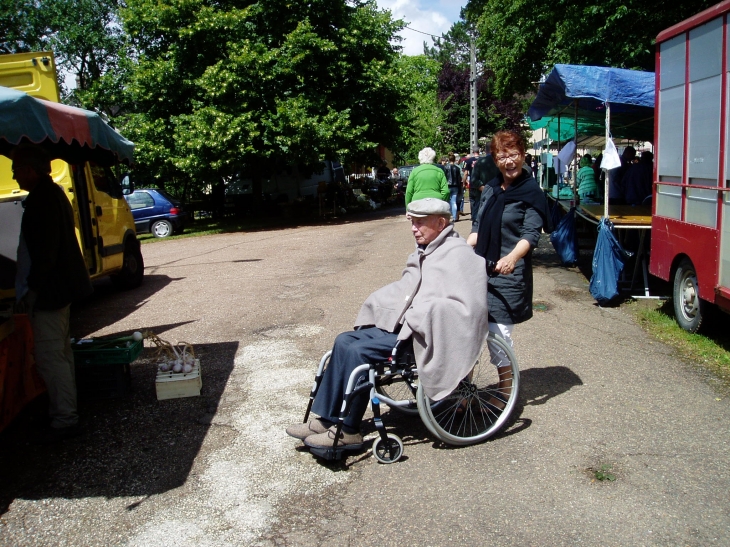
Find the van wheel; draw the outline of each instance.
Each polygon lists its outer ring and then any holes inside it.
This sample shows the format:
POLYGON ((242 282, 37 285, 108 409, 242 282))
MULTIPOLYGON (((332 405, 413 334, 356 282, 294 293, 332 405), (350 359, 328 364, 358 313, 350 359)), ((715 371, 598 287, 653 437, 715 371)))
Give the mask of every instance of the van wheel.
POLYGON ((111 276, 112 282, 117 289, 126 290, 139 287, 143 283, 144 269, 144 263, 139 242, 135 239, 129 238, 125 244, 123 262, 123 266, 120 272, 111 276))
POLYGON ((697 278, 696 271, 690 259, 684 258, 675 271, 673 281, 673 305, 677 322, 685 330, 692 333, 697 332, 701 325, 706 311, 707 304, 699 298, 699 288, 697 278))
POLYGON ((172 225, 169 221, 165 220, 158 220, 152 224, 150 230, 153 235, 158 238, 163 238, 167 237, 173 233, 173 229, 172 225))

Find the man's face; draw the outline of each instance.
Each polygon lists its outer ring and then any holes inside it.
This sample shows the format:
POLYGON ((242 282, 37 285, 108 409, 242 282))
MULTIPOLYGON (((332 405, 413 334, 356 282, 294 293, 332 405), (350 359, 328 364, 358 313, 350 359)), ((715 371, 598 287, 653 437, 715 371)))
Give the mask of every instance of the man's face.
POLYGON ((412 232, 418 245, 427 245, 436 239, 436 238, 447 225, 447 221, 443 216, 430 215, 432 216, 420 217, 409 217, 412 224, 412 232))
POLYGON ((35 185, 37 177, 35 171, 27 163, 23 162, 14 161, 12 165, 13 177, 18 183, 21 190, 30 191, 35 185))

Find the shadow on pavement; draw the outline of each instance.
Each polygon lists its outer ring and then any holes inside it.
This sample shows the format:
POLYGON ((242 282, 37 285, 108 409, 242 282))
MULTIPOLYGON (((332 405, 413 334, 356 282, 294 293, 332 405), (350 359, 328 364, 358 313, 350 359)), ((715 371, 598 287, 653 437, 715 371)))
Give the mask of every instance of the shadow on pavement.
POLYGON ((583 385, 582 379, 570 369, 563 366, 553 366, 541 368, 532 368, 520 372, 520 404, 515 415, 519 416, 524 406, 545 404, 549 399, 569 391, 573 387, 583 385))
MULTIPOLYGON (((120 291, 114 287, 108 278, 99 280, 94 282, 94 293, 87 298, 72 305, 71 312, 71 332, 73 337, 80 338, 114 324, 128 316, 147 302, 150 297, 177 279, 164 275, 145 275, 143 284, 138 288, 126 291, 120 291)), ((141 327, 135 330, 143 330, 141 327)))
MULTIPOLYGON (((532 420, 521 416, 525 406, 543 404, 553 397, 559 396, 572 388, 583 384, 579 376, 567 367, 554 366, 550 367, 529 369, 520 372, 521 385, 519 399, 512 415, 501 430, 486 441, 489 442, 520 433, 532 425, 532 420)), ((431 443, 434 449, 443 450, 457 450, 463 447, 449 445, 435 439, 429 432, 418 415, 410 415, 394 410, 386 410, 383 414, 383 420, 388 431, 400 436, 404 445, 404 453, 408 452, 408 447, 419 444, 431 443)), ((365 442, 363 450, 346 454, 342 460, 327 461, 312 456, 318 462, 334 470, 343 471, 372 456, 370 452, 372 438, 365 442)), ((364 420, 362 431, 365 437, 375 432, 375 428, 372 418, 364 420)), ((308 451, 307 447, 301 446, 296 449, 303 452, 308 451)), ((404 454, 403 461, 408 458, 404 454)))
MULTIPOLYGON (((35 400, 0 436, 0 514, 5 513, 14 499, 37 500, 51 498, 129 497, 138 499, 127 507, 129 511, 143 503, 145 498, 181 486, 186 482, 217 409, 222 394, 233 367, 238 341, 195 345, 196 356, 200 359, 203 385, 201 396, 157 401, 155 388, 156 364, 151 358, 153 351, 147 347, 139 360, 131 364, 132 390, 130 395, 112 399, 79 402, 79 412, 85 432, 82 436, 49 446, 36 446, 30 442, 46 422, 47 401, 44 396, 35 400)), ((161 332, 165 326, 153 327, 154 332, 161 332)))

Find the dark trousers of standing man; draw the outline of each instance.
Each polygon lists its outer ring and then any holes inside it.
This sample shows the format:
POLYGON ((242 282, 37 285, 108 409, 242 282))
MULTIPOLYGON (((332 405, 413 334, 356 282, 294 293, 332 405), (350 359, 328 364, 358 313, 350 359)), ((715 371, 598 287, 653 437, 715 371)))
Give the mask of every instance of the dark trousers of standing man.
MULTIPOLYGON (((336 338, 329 363, 326 369, 313 404, 312 411, 326 421, 334 422, 338 421, 348 381, 353 370, 360 365, 385 361, 390 356, 398 335, 374 327, 342 333, 336 338)), ((344 422, 345 428, 355 432, 359 431, 361 422, 369 402, 369 390, 356 396, 352 402, 348 416, 344 422)), ((367 370, 358 378, 358 382, 367 381, 367 370)))
POLYGON ((476 219, 478 214, 481 197, 481 192, 477 189, 469 188, 470 212, 470 217, 473 223, 476 219))

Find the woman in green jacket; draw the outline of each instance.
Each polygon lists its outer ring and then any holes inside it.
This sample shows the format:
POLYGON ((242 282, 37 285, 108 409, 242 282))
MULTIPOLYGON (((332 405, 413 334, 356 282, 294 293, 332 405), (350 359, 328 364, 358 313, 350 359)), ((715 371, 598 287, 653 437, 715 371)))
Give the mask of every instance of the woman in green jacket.
POLYGON ((592 165, 591 155, 587 154, 580 159, 580 168, 576 176, 578 197, 583 200, 587 197, 594 199, 598 199, 598 188, 596 183, 595 174, 592 165))
POLYGON ((418 200, 429 197, 449 201, 450 193, 447 180, 443 169, 434 164, 436 154, 434 150, 428 147, 419 152, 419 161, 420 165, 414 169, 409 176, 406 191, 405 200, 406 206, 412 201, 418 200))

